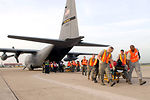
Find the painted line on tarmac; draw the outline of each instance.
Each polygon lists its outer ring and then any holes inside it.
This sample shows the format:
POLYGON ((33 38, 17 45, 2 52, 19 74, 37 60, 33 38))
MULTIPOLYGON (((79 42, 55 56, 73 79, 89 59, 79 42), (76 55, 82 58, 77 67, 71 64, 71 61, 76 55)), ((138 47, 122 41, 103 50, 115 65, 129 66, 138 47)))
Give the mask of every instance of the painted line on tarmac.
POLYGON ((41 80, 51 83, 59 85, 64 87, 65 88, 73 89, 77 90, 84 91, 84 93, 87 93, 91 95, 102 97, 108 100, 121 100, 119 99, 124 100, 139 100, 131 97, 130 97, 117 94, 116 94, 109 92, 98 90, 93 89, 86 87, 78 85, 73 85, 57 81, 50 79, 48 79, 42 78, 39 74, 37 75, 32 76, 34 77, 41 80))

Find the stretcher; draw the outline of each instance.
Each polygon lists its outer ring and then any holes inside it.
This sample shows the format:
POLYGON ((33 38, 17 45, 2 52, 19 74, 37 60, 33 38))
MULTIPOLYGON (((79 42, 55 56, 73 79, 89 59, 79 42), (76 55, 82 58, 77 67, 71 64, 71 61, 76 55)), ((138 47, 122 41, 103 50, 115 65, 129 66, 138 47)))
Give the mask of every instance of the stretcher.
POLYGON ((64 71, 67 72, 71 72, 71 67, 69 66, 65 68, 64 71))
MULTIPOLYGON (((125 79, 127 79, 127 74, 126 76, 127 72, 127 69, 126 71, 125 66, 116 66, 114 71, 112 70, 111 69, 112 80, 117 82, 118 84, 119 82, 119 80, 121 76, 125 79)), ((104 80, 108 82, 109 84, 109 80, 105 72, 104 79, 104 80)))

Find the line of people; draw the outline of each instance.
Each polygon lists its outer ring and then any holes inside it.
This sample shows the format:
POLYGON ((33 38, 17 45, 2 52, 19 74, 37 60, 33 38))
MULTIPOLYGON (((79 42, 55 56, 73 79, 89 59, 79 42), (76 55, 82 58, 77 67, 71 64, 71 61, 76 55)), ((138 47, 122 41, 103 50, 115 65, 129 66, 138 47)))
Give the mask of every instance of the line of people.
POLYGON ((61 61, 57 64, 55 61, 51 62, 48 60, 44 62, 42 66, 42 72, 45 73, 49 74, 51 72, 55 72, 56 74, 57 71, 62 72, 64 72, 64 65, 62 61, 61 61))
POLYGON ((82 62, 82 75, 88 75, 88 79, 90 80, 90 79, 96 83, 97 83, 97 77, 101 84, 101 85, 105 85, 104 80, 104 74, 106 74, 109 81, 107 82, 111 85, 109 86, 113 86, 117 83, 112 79, 112 71, 115 72, 117 68, 115 67, 118 66, 124 66, 125 69, 124 74, 126 78, 126 82, 129 84, 132 84, 132 80, 131 82, 132 77, 132 73, 134 68, 135 68, 139 81, 139 84, 142 85, 146 83, 147 82, 142 80, 142 76, 140 64, 139 62, 140 58, 140 54, 138 49, 133 45, 131 45, 129 51, 124 53, 124 50, 122 50, 117 59, 117 63, 118 64, 114 65, 116 62, 113 61, 111 52, 112 53, 114 49, 113 47, 109 47, 106 51, 105 49, 101 51, 100 52, 97 57, 96 59, 94 54, 88 61, 84 55, 84 57, 81 62, 82 62))
POLYGON ((67 66, 68 69, 71 69, 68 71, 75 72, 75 71, 78 72, 80 71, 80 62, 79 61, 75 62, 74 60, 70 61, 72 62, 68 61, 67 66))

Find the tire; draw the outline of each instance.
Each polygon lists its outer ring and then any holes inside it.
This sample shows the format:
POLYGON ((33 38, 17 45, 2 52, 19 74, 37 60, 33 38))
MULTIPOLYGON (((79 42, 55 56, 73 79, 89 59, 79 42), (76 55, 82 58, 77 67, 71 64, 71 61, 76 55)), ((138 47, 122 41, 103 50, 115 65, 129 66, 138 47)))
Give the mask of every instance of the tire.
POLYGON ((30 64, 29 70, 32 71, 34 70, 33 66, 31 65, 30 64))

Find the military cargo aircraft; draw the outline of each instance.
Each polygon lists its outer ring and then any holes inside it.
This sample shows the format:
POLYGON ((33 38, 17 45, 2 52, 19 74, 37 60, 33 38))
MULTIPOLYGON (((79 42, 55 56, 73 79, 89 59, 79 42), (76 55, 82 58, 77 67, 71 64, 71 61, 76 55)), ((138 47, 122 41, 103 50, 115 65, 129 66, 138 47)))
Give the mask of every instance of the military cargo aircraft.
POLYGON ((59 39, 55 40, 57 39, 42 38, 32 37, 22 36, 8 35, 8 38, 10 38, 24 40, 37 42, 50 44, 52 44, 46 47, 41 50, 37 50, 19 49, 11 48, 13 49, 5 48, 0 48, 0 52, 4 52, 3 53, 1 57, 2 60, 6 60, 8 58, 13 56, 16 58, 17 62, 19 62, 18 58, 20 54, 27 53, 31 54, 27 56, 25 60, 25 63, 26 67, 30 70, 34 70, 32 69, 37 68, 41 67, 41 66, 45 60, 54 61, 58 62, 62 60, 64 58, 65 61, 74 60, 76 60, 79 55, 92 55, 89 53, 84 53, 72 52, 68 52, 75 46, 89 46, 102 47, 106 47, 109 45, 106 45, 90 43, 83 42, 83 40, 84 36, 79 36, 78 25, 77 16, 76 11, 75 0, 67 0, 66 7, 65 5, 65 10, 62 24, 59 39), (5 53, 7 52, 14 53, 14 55, 11 55, 9 56, 5 53), (64 57, 67 55, 67 56, 65 59, 64 57))

